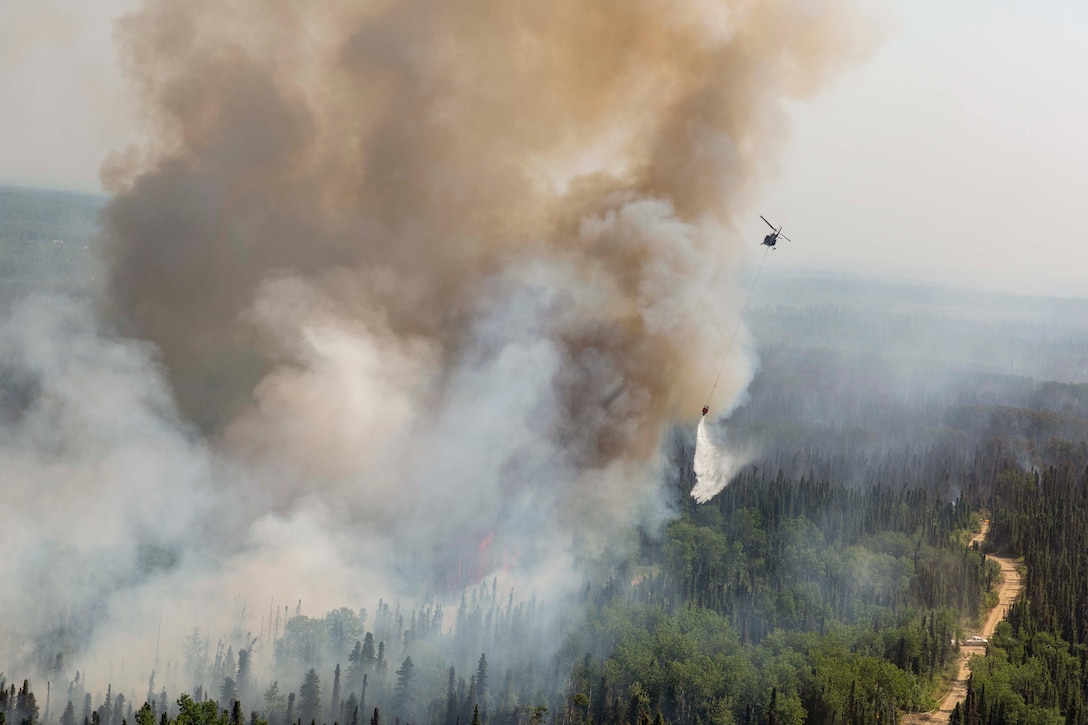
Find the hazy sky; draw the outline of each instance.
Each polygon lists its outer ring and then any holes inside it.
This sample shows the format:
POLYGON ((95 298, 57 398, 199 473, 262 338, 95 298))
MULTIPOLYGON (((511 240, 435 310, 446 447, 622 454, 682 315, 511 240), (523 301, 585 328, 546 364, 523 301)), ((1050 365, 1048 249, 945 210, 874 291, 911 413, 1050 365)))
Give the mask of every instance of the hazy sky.
MULTIPOLYGON (((1049 1, 1044 3, 985 0, 899 0, 899 31, 870 62, 852 71, 829 92, 795 112, 794 135, 784 154, 781 176, 767 189, 761 211, 797 241, 774 259, 789 253, 789 264, 910 277, 965 286, 1057 295, 1088 296, 1088 39, 1088 3, 1049 1)), ((759 234, 762 222, 755 218, 751 234, 759 234)))
POLYGON ((113 20, 139 5, 139 0, 0 0, 0 163, 0 183, 19 183, 99 192, 98 169, 105 155, 135 141, 137 131, 117 65, 113 34, 113 20))
MULTIPOLYGON (((764 230, 756 214, 763 213, 797 241, 767 259, 771 264, 903 277, 974 287, 1059 295, 1088 296, 1088 210, 1083 203, 1088 187, 1088 5, 1081 0, 1049 0, 1045 3, 1002 0, 895 0, 891 35, 872 59, 838 79, 821 97, 795 108, 792 137, 770 168, 778 170, 742 231, 753 238, 753 260, 764 230)), ((0 0, 0 181, 98 191, 97 169, 104 155, 137 139, 136 129, 115 64, 111 21, 139 0, 0 0)))

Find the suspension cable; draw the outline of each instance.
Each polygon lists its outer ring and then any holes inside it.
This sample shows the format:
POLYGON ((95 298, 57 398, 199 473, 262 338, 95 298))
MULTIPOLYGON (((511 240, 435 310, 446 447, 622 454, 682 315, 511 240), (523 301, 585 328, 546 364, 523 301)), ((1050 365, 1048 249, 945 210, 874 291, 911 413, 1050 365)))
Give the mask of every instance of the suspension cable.
POLYGON ((749 289, 743 306, 738 318, 737 323, 731 336, 724 356, 720 367, 714 381, 707 403, 704 407, 704 416, 708 410, 725 365, 728 360, 737 334, 741 325, 751 297, 766 259, 767 254, 772 248, 768 246, 764 253, 759 266, 757 272, 749 289))

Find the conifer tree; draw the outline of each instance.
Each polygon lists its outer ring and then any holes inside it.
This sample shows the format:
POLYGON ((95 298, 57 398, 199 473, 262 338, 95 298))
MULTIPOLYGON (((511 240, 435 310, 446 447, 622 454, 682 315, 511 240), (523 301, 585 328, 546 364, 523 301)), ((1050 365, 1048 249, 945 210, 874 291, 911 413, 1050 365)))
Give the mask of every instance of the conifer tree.
POLYGON ((236 684, 233 677, 225 677, 220 688, 220 696, 219 700, 222 705, 227 706, 234 702, 238 702, 238 693, 236 684))
POLYGON ((395 687, 394 705, 395 715, 402 716, 410 722, 415 722, 415 669, 411 657, 408 655, 397 672, 397 683, 395 687))
POLYGON ((204 680, 207 657, 208 644, 201 634, 199 628, 194 627, 187 639, 184 648, 184 656, 186 673, 194 688, 204 680))
POLYGON ((105 725, 112 725, 113 719, 113 706, 112 685, 108 683, 107 689, 102 706, 98 710, 101 722, 105 725))
POLYGON ((304 681, 299 691, 299 718, 304 722, 308 720, 315 720, 320 711, 320 687, 319 678, 315 670, 312 668, 306 673, 304 681))
POLYGON ((278 686, 278 681, 274 681, 265 691, 263 695, 264 714, 271 722, 275 721, 276 715, 284 708, 284 697, 280 692, 278 686))
POLYGON ((354 692, 349 695, 345 702, 339 720, 342 723, 354 723, 354 725, 358 725, 359 703, 358 698, 354 692))
POLYGON ((237 673, 237 666, 232 646, 228 646, 226 653, 222 660, 221 666, 220 677, 229 677, 234 678, 237 673))
POLYGON ((155 725, 155 718, 150 703, 146 702, 136 711, 135 718, 136 725, 155 725))
POLYGON ((360 711, 364 713, 366 712, 368 677, 365 673, 363 679, 360 701, 359 703, 360 711))
POLYGON ((331 700, 328 712, 328 721, 339 721, 341 708, 340 689, 340 681, 341 669, 338 662, 334 671, 334 680, 331 697, 331 700))
POLYGON ((295 721, 295 710, 296 694, 292 692, 288 695, 284 721, 284 725, 292 725, 295 721))
POLYGON ((239 650, 236 678, 235 680, 236 686, 237 698, 244 701, 250 701, 253 694, 250 690, 252 685, 251 676, 251 656, 248 649, 244 648, 239 650))
POLYGON ((374 665, 376 657, 376 651, 372 632, 366 632, 361 649, 361 661, 364 671, 368 668, 374 665))
POLYGON ((488 719, 488 665, 486 655, 482 653, 478 661, 478 665, 476 673, 476 690, 477 702, 483 706, 482 720, 486 723, 488 719))
POLYGON ((348 657, 349 662, 349 666, 347 671, 348 687, 354 689, 362 679, 364 670, 363 665, 362 645, 360 641, 356 640, 353 648, 348 657))
POLYGON ((444 725, 456 725, 458 705, 456 689, 456 679, 455 668, 451 665, 448 671, 448 682, 447 689, 446 708, 444 725))

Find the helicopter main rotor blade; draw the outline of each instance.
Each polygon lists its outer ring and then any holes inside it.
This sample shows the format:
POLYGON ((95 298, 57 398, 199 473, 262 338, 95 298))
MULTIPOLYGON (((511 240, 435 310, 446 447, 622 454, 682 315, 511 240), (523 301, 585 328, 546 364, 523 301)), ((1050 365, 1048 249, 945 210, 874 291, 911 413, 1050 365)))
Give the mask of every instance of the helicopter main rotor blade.
POLYGON ((771 229, 777 231, 773 224, 770 223, 766 218, 761 215, 760 216, 760 217, 767 225, 771 227, 771 229))
POLYGON ((778 235, 779 237, 788 241, 792 241, 791 239, 787 237, 783 234, 779 233, 778 235))

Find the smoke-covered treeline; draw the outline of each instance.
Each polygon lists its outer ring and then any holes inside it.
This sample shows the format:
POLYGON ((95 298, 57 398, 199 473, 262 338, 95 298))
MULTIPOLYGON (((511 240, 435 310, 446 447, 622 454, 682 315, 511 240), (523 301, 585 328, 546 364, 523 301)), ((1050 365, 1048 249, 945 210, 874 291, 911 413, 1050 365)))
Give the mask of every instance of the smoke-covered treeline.
MULTIPOLYGON (((288 600, 266 599, 243 584, 233 590, 230 615, 195 623, 186 609, 165 613, 163 630, 185 628, 181 642, 164 642, 154 657, 80 665, 84 623, 104 615, 75 607, 30 643, 25 693, 18 669, 6 670, 3 712, 8 721, 38 720, 65 725, 180 718, 184 722, 257 718, 271 723, 324 722, 394 721, 455 725, 459 722, 521 723, 757 722, 872 721, 904 709, 925 709, 956 649, 952 641, 987 597, 995 572, 963 543, 981 504, 993 507, 995 534, 1001 531, 1009 467, 1060 462, 1080 449, 1060 442, 1085 412, 1079 384, 1038 382, 1022 376, 977 375, 967 367, 919 374, 885 356, 855 353, 845 337, 822 334, 814 323, 803 340, 775 339, 759 350, 763 362, 746 402, 726 424, 726 439, 748 449, 751 462, 717 498, 701 506, 691 500, 691 439, 679 428, 670 442, 664 498, 679 517, 663 529, 645 528, 618 563, 584 570, 582 596, 560 607, 547 588, 524 594, 483 575, 509 565, 518 552, 483 538, 468 552, 446 560, 450 581, 478 582, 450 598, 448 583, 424 600, 343 600, 337 608, 312 610, 305 586, 288 600)), ((176 547, 143 545, 135 569, 145 581, 182 571, 176 547)), ((791 324, 797 309, 756 312, 767 329, 791 324)), ((121 653, 131 638, 120 626, 116 646, 104 639, 105 648, 121 653)), ((18 627, 4 627, 8 644, 25 641, 18 627)))
MULTIPOLYGON (((995 572, 965 542, 983 504, 999 510, 1007 450, 1023 468, 1057 459, 1084 430, 1084 396, 1074 376, 1084 339, 1049 322, 893 307, 861 313, 785 296, 755 307, 731 352, 724 349, 741 307, 748 243, 733 233, 784 135, 789 101, 810 97, 878 36, 850 0, 729 2, 635 0, 322 2, 146 0, 116 34, 147 136, 108 160, 102 175, 111 192, 94 235, 58 223, 54 239, 86 240, 100 261, 78 284, 34 282, 50 265, 25 265, 0 319, 0 456, 5 506, 0 531, 0 716, 19 725, 189 725, 230 722, 452 725, 869 722, 928 705, 955 654, 954 635, 986 599, 995 572), (714 500, 696 505, 687 426, 725 359, 714 415, 734 417, 708 424, 729 455, 714 500), (1041 364, 1006 363, 1001 340, 1011 331, 1041 364)), ((24 204, 27 223, 4 223, 5 249, 38 254, 50 199, 24 204)), ((78 223, 96 203, 67 199, 78 223)))
MULTIPOLYGON (((700 407, 745 292, 736 281, 750 262, 733 224, 759 187, 787 130, 790 103, 812 97, 840 70, 871 51, 880 33, 854 0, 767 3, 639 0, 327 2, 146 0, 118 24, 115 35, 142 135, 103 163, 102 180, 109 192, 93 249, 103 265, 92 297, 19 295, 0 325, 5 402, 0 457, 14 523, 0 531, 3 635, 0 658, 11 670, 48 672, 56 650, 95 687, 150 670, 160 653, 181 651, 194 626, 271 668, 277 616, 246 625, 258 644, 235 635, 237 611, 302 598, 314 613, 382 598, 416 609, 486 579, 558 606, 595 570, 625 558, 639 527, 656 532, 674 513, 660 486, 664 432, 700 407)), ((752 376, 751 340, 743 334, 713 403, 727 410, 752 376)), ((159 670, 159 683, 176 690, 193 686, 174 673, 159 670)))
MULTIPOLYGON (((165 672, 181 667, 193 701, 158 687, 152 673, 145 689, 84 693, 79 678, 56 690, 58 703, 86 704, 91 722, 120 723, 146 696, 152 717, 192 717, 187 710, 209 700, 211 715, 235 707, 275 724, 307 721, 353 723, 377 709, 385 718, 444 725, 466 720, 512 725, 539 717, 555 723, 636 723, 646 718, 682 723, 779 714, 779 722, 801 722, 806 713, 850 714, 858 722, 927 703, 928 689, 955 655, 960 616, 974 614, 993 575, 978 552, 965 551, 960 535, 973 521, 967 504, 931 500, 925 491, 853 490, 825 481, 796 481, 749 472, 718 502, 693 508, 659 540, 649 538, 628 565, 588 584, 581 606, 589 617, 584 625, 569 624, 560 652, 542 665, 539 655, 555 632, 533 603, 519 605, 487 583, 476 588, 449 614, 436 605, 408 613, 382 603, 371 613, 342 608, 317 619, 285 612, 286 623, 275 644, 275 668, 263 680, 251 666, 252 647, 236 650, 226 642, 211 643, 194 630, 184 651, 163 663, 165 672)), ((63 658, 57 658, 55 674, 64 672, 63 658)))
MULTIPOLYGON (((708 721, 800 722, 838 717, 860 723, 893 716, 902 709, 928 709, 933 688, 956 655, 961 622, 976 614, 996 573, 978 551, 966 548, 964 534, 978 521, 966 499, 946 500, 936 491, 896 484, 857 488, 818 478, 794 479, 752 467, 710 504, 689 504, 661 538, 646 536, 628 564, 589 583, 578 608, 586 611, 585 625, 567 627, 562 649, 543 668, 536 654, 553 634, 535 604, 518 604, 487 582, 471 590, 454 613, 433 604, 410 612, 382 602, 370 613, 341 607, 316 619, 285 610, 283 629, 271 616, 276 667, 266 676, 257 675, 250 664, 253 635, 248 650, 211 642, 194 630, 186 648, 165 669, 182 667, 194 700, 156 688, 154 676, 141 691, 83 694, 78 679, 66 692, 77 710, 80 698, 101 719, 117 724, 146 695, 152 717, 181 717, 204 701, 215 701, 207 712, 227 719, 234 700, 270 722, 356 722, 360 714, 442 725, 472 718, 505 725, 543 718, 555 723, 636 723, 649 719, 681 723, 708 721)), ((973 456, 977 475, 1009 463, 1004 451, 992 447, 973 456)), ((680 473, 677 494, 684 495, 692 482, 680 473)))

